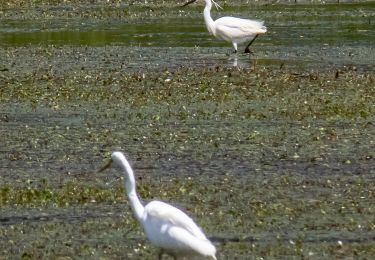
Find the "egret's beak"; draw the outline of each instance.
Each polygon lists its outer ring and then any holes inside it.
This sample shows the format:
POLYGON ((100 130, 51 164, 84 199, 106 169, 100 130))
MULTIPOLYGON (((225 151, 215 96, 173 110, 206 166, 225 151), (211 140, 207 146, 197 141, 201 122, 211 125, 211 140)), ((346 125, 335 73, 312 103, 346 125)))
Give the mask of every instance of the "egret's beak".
POLYGON ((99 173, 105 170, 111 166, 112 162, 112 160, 108 160, 110 161, 108 162, 102 167, 98 170, 99 173))
POLYGON ((189 1, 183 5, 181 6, 184 7, 197 1, 198 0, 191 0, 189 1))

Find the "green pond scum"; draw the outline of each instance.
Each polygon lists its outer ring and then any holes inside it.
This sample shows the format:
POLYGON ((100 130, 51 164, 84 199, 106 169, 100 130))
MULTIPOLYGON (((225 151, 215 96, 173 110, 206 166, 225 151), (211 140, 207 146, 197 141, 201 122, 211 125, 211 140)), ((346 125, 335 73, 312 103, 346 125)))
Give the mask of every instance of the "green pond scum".
MULTIPOLYGON (((375 259, 375 83, 371 26, 374 6, 372 2, 322 4, 315 2, 272 4, 268 2, 251 3, 272 30, 254 43, 255 54, 251 56, 239 54, 237 60, 229 53, 230 47, 211 38, 206 33, 201 12, 203 6, 198 4, 182 12, 179 6, 185 1, 51 1, 36 0, 28 2, 12 0, 0 3, 0 40, 0 63, 0 259, 156 259, 158 250, 151 246, 133 215, 124 190, 122 173, 114 169, 99 173, 99 169, 109 160, 112 151, 120 150, 126 153, 134 169, 138 193, 144 203, 154 199, 166 201, 184 210, 200 225, 217 248, 217 259, 375 259), (102 26, 107 34, 108 25, 133 24, 142 32, 132 35, 125 29, 126 40, 115 41, 116 33, 108 37, 110 43, 94 37, 91 42, 72 44, 77 39, 66 39, 60 35, 52 39, 53 43, 27 42, 28 34, 48 32, 67 27, 72 31, 102 26), (341 27, 336 38, 323 31, 316 38, 301 34, 305 21, 314 30, 317 18, 341 27), (147 25, 155 22, 160 15, 164 21, 154 27, 162 29, 168 23, 184 20, 169 38, 147 31, 147 25), (183 36, 190 22, 198 19, 202 22, 183 36), (288 28, 288 37, 274 39, 288 28), (339 11, 340 23, 331 15, 339 11), (199 37, 189 43, 190 36, 199 37), (293 43, 298 37, 300 46, 293 43)), ((247 1, 221 2, 227 12, 248 17, 253 14, 240 11, 247 1)))

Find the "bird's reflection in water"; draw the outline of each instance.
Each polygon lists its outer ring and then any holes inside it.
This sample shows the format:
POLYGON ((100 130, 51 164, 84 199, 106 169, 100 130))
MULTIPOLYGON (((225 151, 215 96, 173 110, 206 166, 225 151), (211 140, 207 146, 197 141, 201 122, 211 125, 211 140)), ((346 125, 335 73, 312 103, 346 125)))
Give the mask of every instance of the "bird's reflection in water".
POLYGON ((233 67, 237 67, 238 65, 238 59, 236 55, 233 60, 233 67))
POLYGON ((249 68, 253 67, 256 62, 257 61, 248 56, 250 55, 236 55, 238 54, 229 56, 228 61, 228 65, 229 63, 232 67, 241 68, 249 68))

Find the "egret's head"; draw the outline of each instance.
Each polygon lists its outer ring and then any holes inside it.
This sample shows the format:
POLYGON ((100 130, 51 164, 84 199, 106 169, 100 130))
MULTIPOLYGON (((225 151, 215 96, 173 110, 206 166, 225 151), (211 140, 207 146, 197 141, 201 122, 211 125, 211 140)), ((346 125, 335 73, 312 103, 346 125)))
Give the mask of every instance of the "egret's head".
POLYGON ((111 154, 111 158, 108 163, 107 163, 98 171, 101 172, 110 167, 111 167, 112 164, 116 165, 120 165, 122 161, 123 162, 126 161, 125 157, 123 153, 118 151, 116 151, 111 154))

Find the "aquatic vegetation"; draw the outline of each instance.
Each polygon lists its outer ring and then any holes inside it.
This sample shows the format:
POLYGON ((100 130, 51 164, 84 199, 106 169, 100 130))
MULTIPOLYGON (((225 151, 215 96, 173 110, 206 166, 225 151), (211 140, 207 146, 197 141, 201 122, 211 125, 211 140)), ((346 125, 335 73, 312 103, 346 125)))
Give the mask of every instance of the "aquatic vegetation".
MULTIPOLYGON (((140 181, 140 191, 145 199, 155 197, 168 201, 180 202, 183 207, 190 211, 218 244, 219 255, 245 255, 249 253, 264 257, 269 256, 292 255, 339 256, 343 254, 369 256, 375 254, 369 245, 375 228, 374 209, 372 202, 374 198, 374 184, 368 176, 359 177, 352 175, 305 176, 294 173, 287 174, 272 174, 270 178, 262 174, 240 179, 230 174, 219 176, 214 178, 206 176, 194 177, 161 177, 160 181, 155 181, 155 176, 145 175, 140 181)), ((88 185, 77 180, 72 180, 60 188, 53 188, 46 183, 42 187, 11 189, 9 186, 7 192, 3 186, 1 193, 2 208, 6 209, 12 205, 19 209, 30 207, 43 210, 38 210, 27 217, 22 217, 22 210, 16 214, 8 212, 1 218, 0 232, 5 232, 11 239, 21 232, 28 237, 32 237, 33 229, 43 233, 40 237, 30 244, 23 242, 26 246, 40 244, 29 251, 35 256, 47 245, 44 236, 52 233, 57 240, 52 246, 56 249, 43 254, 54 255, 58 252, 71 257, 75 252, 82 256, 88 254, 81 245, 103 256, 112 256, 133 253, 135 257, 149 256, 155 253, 154 249, 150 250, 131 214, 130 208, 122 190, 122 184, 120 180, 110 186, 88 185), (100 240, 101 246, 109 248, 97 252, 94 246, 100 240), (126 236, 129 245, 117 242, 118 237, 126 236), (135 250, 138 246, 142 247, 139 251, 135 250)), ((0 250, 10 250, 11 244, 0 250)))
POLYGON ((332 72, 289 71, 259 68, 245 69, 218 67, 183 69, 124 74, 84 70, 62 76, 44 71, 36 71, 33 80, 26 76, 14 77, 8 72, 2 73, 7 86, 1 89, 0 98, 3 106, 2 125, 11 131, 2 132, 7 150, 1 164, 10 172, 1 176, 0 203, 6 214, 2 219, 0 232, 11 237, 1 252, 33 257, 42 255, 46 246, 55 248, 43 256, 76 255, 128 256, 135 258, 149 257, 156 252, 147 243, 133 219, 123 192, 122 181, 109 174, 99 175, 94 172, 113 149, 121 149, 133 154, 141 196, 146 199, 158 198, 175 202, 196 216, 198 222, 217 243, 219 256, 246 256, 249 252, 258 257, 307 256, 327 257, 344 255, 373 256, 370 238, 374 231, 373 184, 373 106, 373 75, 349 70, 340 72, 338 77, 332 72), (15 249, 11 242, 18 239, 20 233, 32 239, 32 243, 24 242, 25 250, 21 252, 15 249), (53 232, 57 242, 51 246, 45 238, 53 232), (116 240, 125 237, 130 242, 125 246, 117 244, 116 240), (38 240, 33 237, 34 230, 44 232, 38 240), (103 248, 99 250, 95 247, 100 239, 103 248))
MULTIPOLYGON (((185 119, 209 119, 215 117, 229 119, 234 117, 258 119, 274 119, 300 120, 308 118, 315 119, 343 120, 360 118, 365 119, 373 115, 374 109, 371 98, 374 94, 373 83, 375 78, 370 74, 358 74, 352 71, 342 72, 338 78, 334 78, 334 72, 306 72, 280 71, 268 69, 250 69, 218 68, 196 69, 180 68, 173 71, 125 74, 114 72, 101 73, 97 70, 91 71, 77 71, 72 75, 63 78, 57 75, 51 75, 43 71, 35 71, 36 75, 32 78, 27 79, 13 78, 5 78, 7 86, 0 91, 0 101, 5 102, 26 102, 40 105, 44 104, 55 109, 89 102, 141 109, 146 105, 152 104, 154 111, 159 110, 170 117, 185 119)), ((161 115, 143 113, 135 115, 144 117, 151 116, 148 120, 160 118, 161 115)))

